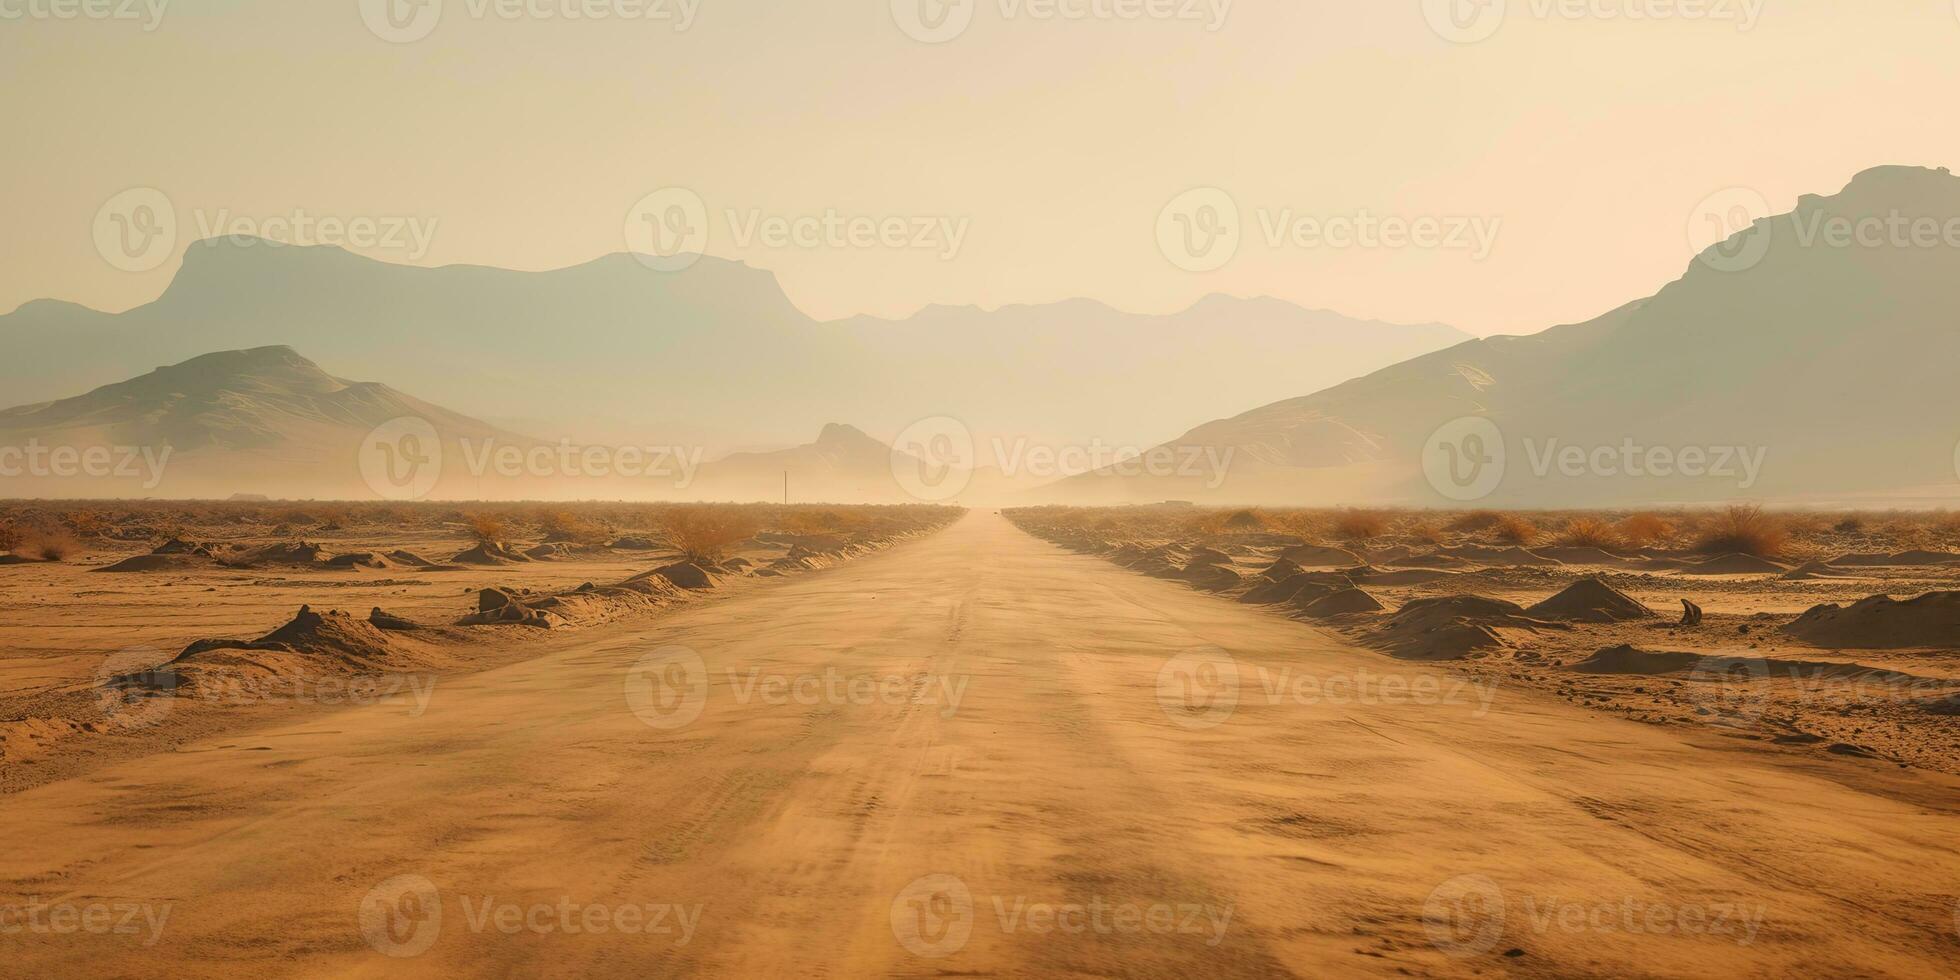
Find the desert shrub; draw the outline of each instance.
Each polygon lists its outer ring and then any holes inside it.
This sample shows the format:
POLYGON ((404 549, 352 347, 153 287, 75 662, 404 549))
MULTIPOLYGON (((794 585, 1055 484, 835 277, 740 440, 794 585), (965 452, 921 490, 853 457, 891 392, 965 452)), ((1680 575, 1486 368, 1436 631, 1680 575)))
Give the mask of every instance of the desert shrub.
POLYGON ((735 507, 702 506, 680 508, 666 515, 661 523, 670 544, 691 561, 711 563, 720 561, 730 546, 753 537, 760 528, 753 516, 735 507))
POLYGON ((1412 538, 1434 545, 1440 546, 1444 544, 1446 539, 1443 530, 1432 524, 1419 521, 1408 528, 1406 532, 1412 538))
POLYGON ((1519 515, 1501 515, 1493 527, 1493 535, 1499 542, 1521 546, 1529 546, 1539 538, 1543 532, 1536 524, 1519 515))
POLYGON ((25 534, 16 553, 28 557, 53 562, 60 562, 79 553, 81 544, 69 531, 58 529, 40 529, 25 534))
POLYGON ((1622 541, 1611 524, 1595 517, 1576 517, 1567 521, 1560 534, 1559 542, 1566 546, 1605 549, 1610 550, 1618 547, 1622 541))
POLYGON ((559 510, 547 514, 540 523, 547 541, 586 544, 600 544, 610 539, 610 534, 607 528, 599 522, 587 519, 566 510, 559 510))
POLYGON ((1649 513, 1638 513, 1625 518, 1620 524, 1618 529, 1619 537, 1629 545, 1636 548, 1649 546, 1665 541, 1672 537, 1674 529, 1666 520, 1657 515, 1649 513))
POLYGON ((1759 504, 1733 505, 1715 517, 1704 526, 1696 543, 1696 550, 1708 554, 1726 554, 1737 553, 1761 557, 1776 557, 1784 552, 1788 539, 1786 527, 1780 519, 1766 512, 1759 504))
POLYGON ((1387 517, 1378 512, 1358 510, 1349 510, 1338 515, 1334 521, 1334 530, 1342 538, 1353 541, 1366 540, 1379 537, 1387 532, 1389 525, 1387 517))
POLYGON ((19 527, 11 521, 0 521, 0 551, 14 552, 20 545, 24 534, 19 527))
POLYGON ((467 517, 465 523, 478 542, 487 543, 500 543, 507 528, 503 521, 489 514, 475 514, 467 517))

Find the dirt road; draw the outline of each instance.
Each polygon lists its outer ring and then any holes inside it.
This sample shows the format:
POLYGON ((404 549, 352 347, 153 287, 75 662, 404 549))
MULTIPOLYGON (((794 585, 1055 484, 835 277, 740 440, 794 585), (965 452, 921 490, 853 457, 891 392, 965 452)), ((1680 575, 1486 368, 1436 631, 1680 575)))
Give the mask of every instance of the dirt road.
POLYGON ((1715 735, 1645 726, 1347 649, 1308 627, 1053 548, 984 513, 935 536, 829 571, 677 612, 649 626, 596 631, 571 654, 439 682, 427 698, 312 715, 302 724, 119 765, 0 800, 9 842, 0 852, 0 975, 680 976, 1185 975, 1933 975, 1959 957, 1960 821, 1955 783, 1858 759, 1802 761, 1715 735))

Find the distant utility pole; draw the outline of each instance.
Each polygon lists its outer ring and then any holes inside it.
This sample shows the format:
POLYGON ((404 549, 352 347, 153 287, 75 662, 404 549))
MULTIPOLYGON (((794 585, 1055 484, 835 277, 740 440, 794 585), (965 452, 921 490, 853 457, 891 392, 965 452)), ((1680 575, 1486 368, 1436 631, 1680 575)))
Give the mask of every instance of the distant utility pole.
POLYGON ((790 475, 788 471, 784 471, 783 476, 783 503, 787 506, 790 502, 790 475))

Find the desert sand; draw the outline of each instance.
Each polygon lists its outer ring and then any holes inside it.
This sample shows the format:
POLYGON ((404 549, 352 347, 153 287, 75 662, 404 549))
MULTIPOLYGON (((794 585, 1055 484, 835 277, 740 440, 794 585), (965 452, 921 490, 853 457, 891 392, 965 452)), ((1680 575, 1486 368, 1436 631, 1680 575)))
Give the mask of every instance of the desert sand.
POLYGON ((1799 755, 1702 729, 1645 724, 1578 706, 1536 687, 1440 664, 1399 662, 1319 627, 1041 542, 995 514, 974 512, 948 529, 834 566, 638 619, 552 635, 542 655, 443 679, 423 705, 405 695, 358 707, 324 708, 106 763, 5 797, 12 847, 0 856, 0 906, 132 910, 132 932, 87 938, 24 930, 10 938, 6 971, 20 975, 650 976, 1177 975, 1940 975, 1960 948, 1954 923, 1960 779, 1872 759, 1799 755))

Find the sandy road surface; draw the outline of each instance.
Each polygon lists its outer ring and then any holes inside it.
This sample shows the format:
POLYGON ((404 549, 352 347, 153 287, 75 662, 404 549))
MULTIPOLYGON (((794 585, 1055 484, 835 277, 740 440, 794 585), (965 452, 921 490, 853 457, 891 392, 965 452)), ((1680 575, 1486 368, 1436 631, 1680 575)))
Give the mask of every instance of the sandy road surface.
POLYGON ((3 799, 1 975, 714 976, 1576 974, 1933 975, 1959 956, 1960 827, 1954 783, 1853 759, 1810 762, 1744 750, 1733 740, 1620 722, 1515 690, 1466 687, 1446 674, 1344 649, 1310 628, 1061 551, 980 513, 936 536, 824 573, 682 611, 648 626, 596 632, 572 653, 442 682, 422 714, 404 702, 313 716, 301 724, 116 766, 3 799))

